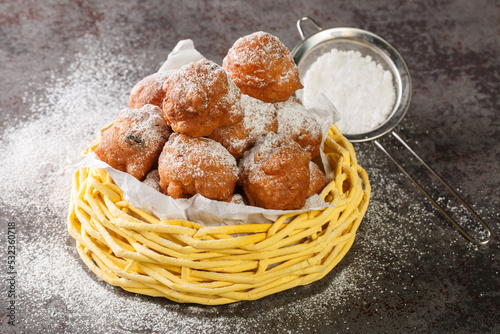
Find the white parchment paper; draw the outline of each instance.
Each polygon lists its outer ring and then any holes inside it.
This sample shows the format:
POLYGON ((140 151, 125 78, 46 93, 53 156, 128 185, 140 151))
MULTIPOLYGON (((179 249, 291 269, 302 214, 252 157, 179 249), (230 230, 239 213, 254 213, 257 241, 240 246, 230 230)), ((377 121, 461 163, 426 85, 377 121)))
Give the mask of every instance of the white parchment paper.
MULTIPOLYGON (((75 166, 77 168, 89 167, 94 168, 102 168, 106 170, 114 181, 124 192, 124 198, 134 206, 153 213, 161 219, 184 219, 208 225, 255 223, 265 223, 273 221, 283 214, 298 213, 316 209, 320 209, 330 206, 317 195, 310 197, 307 201, 305 207, 299 210, 270 210, 252 206, 217 201, 208 199, 198 194, 188 199, 174 199, 159 192, 128 174, 114 169, 106 163, 98 159, 95 153, 89 153, 81 158, 75 166)), ((159 71, 160 72, 179 69, 183 65, 205 58, 195 49, 192 40, 182 40, 176 45, 159 71)), ((331 125, 338 121, 338 114, 332 103, 325 96, 321 96, 307 107, 308 111, 318 122, 321 126, 324 141, 331 125)), ((328 162, 321 149, 321 159, 328 179, 331 180, 331 170, 328 162)))

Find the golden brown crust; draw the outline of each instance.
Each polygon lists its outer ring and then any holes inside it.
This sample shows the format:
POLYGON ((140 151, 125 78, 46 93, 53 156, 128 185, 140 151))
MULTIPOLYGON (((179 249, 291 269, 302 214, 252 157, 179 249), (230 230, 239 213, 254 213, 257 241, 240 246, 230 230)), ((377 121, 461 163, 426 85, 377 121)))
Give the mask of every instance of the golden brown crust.
POLYGON ((168 195, 174 198, 185 197, 189 195, 199 194, 210 199, 224 201, 229 200, 234 189, 238 178, 238 171, 235 158, 231 156, 227 150, 218 143, 208 138, 195 138, 180 134, 173 134, 165 145, 159 159, 158 168, 160 179, 160 186, 167 191, 168 195))
POLYGON ((320 194, 323 189, 327 184, 327 180, 325 175, 318 165, 312 161, 309 163, 310 175, 310 180, 309 184, 308 197, 309 197, 315 194, 320 194))
POLYGON ((202 60, 183 66, 180 70, 167 78, 164 83, 165 98, 163 104, 164 117, 175 132, 185 134, 192 137, 208 136, 219 127, 235 124, 243 119, 243 112, 238 103, 241 95, 240 91, 224 70, 216 64, 208 60, 202 60))
POLYGON ((231 48, 223 61, 223 66, 235 83, 243 93, 266 102, 272 103, 288 100, 293 93, 297 90, 303 88, 300 82, 298 69, 288 48, 276 37, 264 32, 257 32, 250 35, 238 39, 231 48))
POLYGON ((128 103, 130 108, 137 109, 141 108, 147 104, 151 104, 162 108, 163 101, 165 97, 165 92, 163 89, 163 84, 166 78, 171 75, 175 71, 167 71, 169 72, 156 73, 149 75, 138 82, 133 88, 129 97, 128 103))
POLYGON ((309 169, 310 155, 296 143, 281 135, 269 133, 265 136, 260 137, 256 142, 253 148, 246 152, 239 163, 240 171, 240 181, 250 204, 268 209, 286 210, 291 209, 299 209, 303 207, 307 198, 307 190, 309 186, 310 173, 309 169))
POLYGON ((141 179, 146 175, 156 162, 164 145, 171 133, 171 131, 165 120, 163 119, 161 109, 152 105, 147 105, 139 109, 125 109, 121 111, 113 125, 103 133, 95 152, 100 159, 116 169, 130 174, 136 178, 141 179))

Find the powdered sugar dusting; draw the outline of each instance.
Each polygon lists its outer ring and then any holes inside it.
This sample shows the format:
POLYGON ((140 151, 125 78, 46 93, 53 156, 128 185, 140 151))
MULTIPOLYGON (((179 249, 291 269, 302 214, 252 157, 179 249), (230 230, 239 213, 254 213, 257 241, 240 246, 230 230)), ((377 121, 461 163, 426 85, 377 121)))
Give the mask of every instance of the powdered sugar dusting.
POLYGON ((228 54, 236 64, 244 65, 253 62, 257 59, 262 58, 266 58, 272 61, 278 61, 282 56, 283 45, 277 37, 262 31, 258 31, 240 38, 234 43, 234 47, 228 51, 228 54), (244 48, 245 52, 237 52, 239 48, 244 48), (254 46, 258 45, 258 47, 254 46))
POLYGON ((289 100, 285 102, 277 103, 278 117, 278 122, 279 126, 278 131, 279 132, 291 133, 303 130, 312 133, 321 132, 320 127, 318 123, 312 116, 308 115, 307 111, 304 106, 292 100, 289 100))
POLYGON ((266 128, 274 121, 276 116, 275 112, 275 108, 272 104, 263 102, 257 99, 251 97, 247 95, 242 94, 241 101, 245 114, 243 121, 243 125, 245 129, 250 129, 250 136, 254 138, 259 135, 267 132, 266 128))
POLYGON ((165 141, 170 133, 166 120, 163 117, 162 111, 159 107, 152 105, 146 105, 140 109, 133 109, 127 108, 122 110, 119 114, 117 120, 127 119, 132 121, 129 130, 134 133, 138 134, 147 143, 151 143, 152 146, 165 141))
POLYGON ((151 132, 150 134, 145 134, 145 136, 154 138, 158 135, 154 133, 155 127, 157 127, 159 122, 160 123, 166 126, 166 122, 162 116, 161 108, 153 105, 146 105, 140 109, 133 109, 127 108, 122 110, 118 115, 118 119, 129 119, 134 122, 131 126, 131 128, 138 131, 142 133, 151 132))
POLYGON ((166 165, 170 173, 177 174, 177 178, 184 178, 186 173, 192 178, 201 179, 208 177, 208 173, 212 173, 211 168, 205 168, 209 166, 218 166, 219 170, 224 173, 230 173, 237 177, 238 171, 236 161, 232 155, 219 143, 208 138, 191 138, 186 136, 173 134, 163 150, 168 150, 167 154, 163 154, 160 158, 160 165, 166 165))
POLYGON ((273 104, 264 102, 244 94, 242 94, 239 104, 244 113, 244 117, 242 121, 232 126, 218 128, 215 133, 216 137, 221 139, 230 152, 239 152, 243 153, 247 148, 251 146, 258 137, 267 133, 277 131, 277 121, 275 108, 273 104))
POLYGON ((385 70, 369 56, 363 56, 357 51, 340 51, 333 48, 331 51, 320 56, 310 67, 306 72, 303 80, 304 84, 303 98, 306 105, 312 101, 321 93, 330 99, 341 115, 340 121, 336 124, 342 133, 349 134, 365 133, 374 129, 383 123, 391 113, 396 99, 396 94, 391 73, 385 70))
POLYGON ((311 117, 307 115, 307 110, 300 104, 292 100, 289 100, 285 102, 275 103, 278 111, 278 132, 291 132, 298 131, 298 128, 305 127, 311 130, 313 126, 319 128, 319 126, 315 120, 311 117))
MULTIPOLYGON (((229 105, 234 106, 239 100, 241 96, 241 94, 240 90, 229 76, 226 74, 227 75, 228 87, 228 91, 226 95, 224 97, 219 103, 221 106, 225 105, 229 105)), ((234 108, 231 108, 229 112, 233 114, 233 116, 240 113, 240 111, 234 108)))
POLYGON ((319 124, 312 116, 308 115, 305 107, 293 99, 289 99, 288 101, 277 103, 276 102, 278 123, 278 133, 288 136, 297 142, 314 155, 319 155, 319 148, 321 140, 321 128, 319 124))
POLYGON ((125 58, 119 55, 109 60, 109 55, 93 42, 84 39, 83 43, 89 43, 89 53, 77 55, 75 62, 69 69, 71 74, 66 78, 56 78, 47 84, 47 89, 45 97, 34 100, 27 91, 25 100, 31 103, 34 116, 30 119, 6 129, 2 137, 2 150, 0 150, 0 166, 4 180, 0 184, 0 193, 9 194, 9 204, 21 209, 26 205, 39 205, 43 202, 61 209, 66 208, 71 176, 71 165, 84 149, 88 145, 95 139, 98 130, 113 121, 120 109, 125 105, 130 89, 130 85, 116 79, 118 73, 129 74, 133 65, 125 58), (36 184, 36 192, 32 189, 36 184), (39 173, 43 173, 43 179, 39 173))
MULTIPOLYGON (((243 156, 239 161, 239 166, 242 172, 243 173, 250 176, 250 183, 261 183, 263 178, 267 177, 267 173, 263 170, 261 165, 262 161, 261 160, 271 156, 274 151, 282 149, 289 149, 294 153, 293 157, 297 159, 307 157, 305 152, 300 149, 299 145, 294 142, 289 140, 287 136, 280 134, 269 133, 258 138, 257 139, 253 148, 245 152, 243 156)), ((300 165, 301 159, 297 161, 299 167, 304 167, 300 165)), ((288 173, 293 173, 298 172, 293 170, 289 170, 288 173)), ((307 161, 307 169, 309 165, 309 161, 307 161)), ((295 166, 286 166, 289 168, 295 166)))
POLYGON ((232 106, 240 99, 240 91, 222 67, 211 61, 207 60, 201 60, 197 62, 185 65, 178 71, 172 75, 167 82, 174 83, 168 87, 177 89, 176 93, 188 96, 197 96, 205 103, 207 108, 210 98, 218 98, 217 107, 232 106))

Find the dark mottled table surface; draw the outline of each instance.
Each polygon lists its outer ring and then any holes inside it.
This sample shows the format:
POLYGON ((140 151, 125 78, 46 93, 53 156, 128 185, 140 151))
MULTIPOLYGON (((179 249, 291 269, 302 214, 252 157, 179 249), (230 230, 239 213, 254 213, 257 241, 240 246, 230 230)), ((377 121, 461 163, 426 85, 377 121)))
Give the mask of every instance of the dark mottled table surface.
MULTIPOLYGON (((152 332, 275 333, 292 332, 321 333, 500 333, 499 225, 500 211, 500 6, 498 1, 385 0, 367 1, 73 1, 48 0, 8 1, 0 2, 0 125, 1 129, 0 243, 2 279, 0 285, 0 333, 148 333, 152 332), (291 49, 301 41, 295 23, 302 16, 311 16, 325 28, 344 26, 363 28, 379 35, 400 51, 410 69, 413 85, 411 107, 396 131, 463 197, 490 226, 494 236, 487 245, 474 245, 465 238, 372 143, 355 144, 358 160, 368 172, 373 189, 370 205, 349 254, 322 280, 258 300, 217 307, 177 304, 166 300, 128 294, 99 280, 81 263, 65 226, 72 162, 92 139, 98 127, 103 126, 126 104, 128 91, 139 79, 156 70, 179 40, 192 39, 197 49, 208 58, 220 63, 235 39, 261 29, 277 36, 291 49), (9 236, 15 232, 15 258, 9 257, 9 236)), ((440 186, 414 163, 407 166, 436 200, 467 226, 472 225, 440 186)), ((404 161, 411 160, 390 137, 381 140, 404 161)))

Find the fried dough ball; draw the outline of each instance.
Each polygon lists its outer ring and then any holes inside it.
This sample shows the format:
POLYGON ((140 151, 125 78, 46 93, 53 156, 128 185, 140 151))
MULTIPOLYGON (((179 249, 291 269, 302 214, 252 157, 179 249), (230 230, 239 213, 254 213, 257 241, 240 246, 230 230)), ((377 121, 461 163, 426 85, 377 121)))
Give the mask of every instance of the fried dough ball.
POLYGON ((235 83, 243 93, 268 103, 287 101, 296 90, 303 88, 299 78, 299 72, 290 51, 277 37, 265 32, 256 32, 252 34, 238 39, 231 48, 223 61, 223 66, 235 83))
POLYGON ((322 139, 322 133, 320 125, 313 117, 308 115, 306 109, 301 104, 296 102, 293 98, 287 101, 275 104, 277 110, 278 126, 278 133, 287 136, 299 144, 303 148, 311 154, 312 160, 320 155, 320 150, 322 139))
POLYGON ((309 187, 310 173, 309 168, 310 154, 301 148, 297 143, 282 135, 270 133, 258 138, 253 148, 246 152, 239 162, 240 172, 240 181, 250 204, 268 209, 277 209, 282 210, 303 208, 307 198, 307 191, 309 187))
POLYGON ((152 105, 147 105, 139 109, 125 109, 120 112, 114 124, 103 133, 95 152, 100 159, 116 169, 130 174, 138 179, 142 179, 155 164, 165 143, 171 134, 171 130, 162 116, 162 112, 160 108, 152 105))
POLYGON ((164 117, 175 132, 185 134, 192 137, 209 136, 217 127, 232 125, 242 120, 243 112, 239 104, 241 93, 223 68, 211 61, 204 59, 184 66, 178 71, 167 78, 164 83, 165 98, 163 104, 164 117))
POLYGON ((242 93, 240 102, 244 112, 244 117, 242 121, 230 126, 221 127, 216 130, 208 137, 218 142, 223 146, 238 160, 243 154, 247 150, 252 147, 255 141, 260 136, 272 132, 276 133, 278 128, 278 124, 274 105, 269 103, 265 103, 242 93))
POLYGON ((166 78, 170 76, 175 71, 168 71, 164 72, 160 72, 149 75, 138 82, 133 88, 129 97, 128 103, 130 108, 139 109, 147 104, 151 104, 162 108, 163 101, 165 97, 165 92, 163 89, 163 84, 166 78))
POLYGON ((310 180, 309 184, 308 197, 309 197, 315 194, 320 194, 323 189, 327 184, 327 180, 325 175, 318 165, 312 161, 309 163, 310 175, 310 180))
POLYGON ((180 134, 174 133, 166 143, 160 156, 158 163, 158 169, 160 177, 160 186, 167 191, 168 195, 174 198, 185 197, 185 195, 190 195, 199 194, 207 198, 215 200, 225 201, 230 199, 238 179, 238 170, 236 161, 232 155, 221 145, 215 141, 207 138, 195 138, 180 134))
POLYGON ((152 188, 166 195, 166 191, 160 186, 160 180, 159 173, 157 169, 154 169, 148 173, 143 181, 143 183, 152 188))

